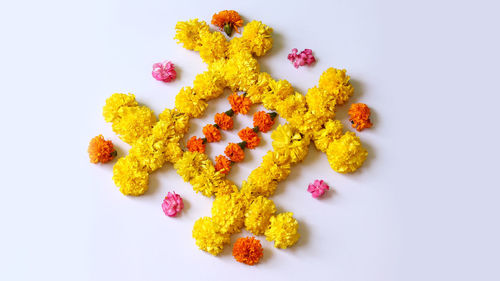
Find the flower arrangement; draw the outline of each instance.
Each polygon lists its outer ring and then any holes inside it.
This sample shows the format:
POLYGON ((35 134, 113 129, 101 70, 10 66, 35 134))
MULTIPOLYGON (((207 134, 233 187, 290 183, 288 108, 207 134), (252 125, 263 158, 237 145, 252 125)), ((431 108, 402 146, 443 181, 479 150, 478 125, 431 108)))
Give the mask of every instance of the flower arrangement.
MULTIPOLYGON (((326 154, 332 170, 342 173, 353 172, 361 166, 367 157, 367 153, 356 134, 349 132, 343 133, 342 124, 334 119, 336 106, 345 103, 354 91, 345 70, 329 68, 321 75, 318 85, 309 89, 305 96, 295 91, 287 80, 274 80, 268 73, 260 72, 257 57, 263 56, 271 49, 273 42, 271 28, 258 21, 251 21, 245 26, 241 36, 228 41, 220 32, 211 32, 206 22, 196 19, 177 23, 175 39, 187 49, 198 51, 202 60, 208 64, 208 70, 196 76, 192 87, 183 87, 175 97, 175 109, 166 109, 157 117, 147 107, 139 105, 132 94, 114 94, 107 100, 103 110, 105 120, 113 123, 113 129, 120 138, 132 146, 128 155, 119 159, 113 169, 113 180, 123 194, 135 196, 144 194, 148 188, 149 175, 167 162, 171 162, 179 175, 193 186, 193 190, 207 196, 215 196, 210 216, 200 218, 194 224, 192 234, 198 248, 217 256, 230 240, 230 235, 239 232, 244 227, 254 235, 265 235, 267 240, 273 241, 275 247, 284 249, 295 244, 299 238, 299 224, 290 212, 276 214, 274 203, 268 197, 274 194, 277 184, 288 177, 292 165, 301 162, 307 154, 311 141, 326 154), (208 101, 221 95, 225 88, 246 93, 244 97, 232 95, 230 101, 233 112, 246 113, 250 104, 262 103, 265 108, 275 113, 260 112, 254 115, 254 129, 246 128, 240 132, 241 144, 228 144, 225 151, 227 158, 217 156, 215 165, 204 153, 206 141, 218 139, 215 129, 232 128, 232 123, 226 116, 216 115, 214 125, 206 130, 205 139, 193 137, 188 141, 187 151, 179 144, 189 129, 189 119, 203 116, 208 101), (243 149, 253 147, 258 144, 255 128, 262 132, 268 132, 273 124, 274 114, 278 114, 288 122, 271 133, 273 149, 264 156, 261 165, 254 170, 239 188, 224 176, 230 170, 231 162, 243 161, 244 157, 243 149)), ((236 254, 249 252, 251 248, 248 241, 237 247, 236 254)), ((243 24, 236 20, 231 27, 235 29, 243 24)), ((218 26, 223 22, 225 27, 229 22, 216 21, 218 26)))

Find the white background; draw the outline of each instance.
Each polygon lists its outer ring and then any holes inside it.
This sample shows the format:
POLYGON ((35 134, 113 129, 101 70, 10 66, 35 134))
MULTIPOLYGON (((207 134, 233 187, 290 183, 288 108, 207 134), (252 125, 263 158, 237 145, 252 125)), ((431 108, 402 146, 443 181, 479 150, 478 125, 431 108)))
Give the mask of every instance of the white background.
MULTIPOLYGON (((499 169, 498 80, 499 74, 498 5, 493 1, 342 1, 199 1, 7 1, 0 3, 0 91, 2 99, 1 119, 0 280, 368 280, 499 280, 499 169), (374 127, 358 134, 371 154, 363 167, 355 174, 341 175, 331 171, 325 155, 312 147, 303 163, 294 167, 288 180, 280 184, 274 200, 280 211, 293 211, 300 224, 301 240, 288 250, 277 250, 261 236, 265 256, 259 265, 250 267, 233 260, 230 246, 217 258, 197 249, 190 234, 195 219, 209 214, 212 200, 194 192, 168 165, 151 175, 150 189, 144 196, 133 198, 122 196, 112 182, 112 165, 90 165, 86 149, 91 138, 100 133, 113 141, 122 157, 130 148, 116 137, 102 117, 103 102, 114 92, 133 92, 139 101, 158 113, 174 106, 174 97, 181 87, 191 85, 195 75, 207 69, 196 52, 185 50, 173 40, 175 22, 196 17, 209 22, 213 13, 226 9, 238 10, 246 21, 259 20, 274 28, 275 44, 270 54, 260 60, 261 68, 277 79, 288 79, 302 94, 317 83, 320 74, 330 66, 347 69, 356 89, 351 102, 364 102, 372 108, 374 127), (169 59, 178 67, 178 80, 167 85, 151 78, 151 64, 169 59), (167 218, 161 211, 162 198, 172 189, 184 197, 186 207, 179 218, 167 218), (311 48, 319 62, 296 70, 285 57, 294 48, 311 48), (308 182, 322 178, 334 188, 324 199, 314 200, 306 190, 308 182)), ((263 135, 263 144, 247 155, 247 161, 236 166, 229 178, 240 184, 270 148, 270 133, 263 135)), ((193 121, 189 136, 201 134, 201 127, 212 120, 214 113, 229 107, 224 98, 211 103, 204 119, 193 121)), ((226 142, 235 140, 236 131, 224 134, 223 142, 209 145, 210 158, 222 152, 226 142)), ((250 115, 235 118, 239 129, 250 124, 250 115)), ((346 107, 339 109, 338 118, 348 126, 346 107)))

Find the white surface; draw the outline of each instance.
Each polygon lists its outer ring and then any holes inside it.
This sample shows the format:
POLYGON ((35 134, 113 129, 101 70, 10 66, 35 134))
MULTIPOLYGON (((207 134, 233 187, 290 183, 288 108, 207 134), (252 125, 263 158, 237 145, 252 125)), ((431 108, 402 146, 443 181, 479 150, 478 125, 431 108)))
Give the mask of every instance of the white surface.
MULTIPOLYGON (((0 250, 0 280, 384 280, 498 280, 499 244, 498 116, 499 8, 495 1, 475 1, 468 4, 462 1, 309 1, 281 3, 277 1, 242 2, 201 1, 197 4, 180 1, 82 1, 71 3, 67 1, 15 1, 1 4, 0 17, 2 39, 1 50, 2 139, 2 178, 0 250), (351 101, 367 103, 373 110, 374 127, 359 134, 371 155, 362 170, 351 175, 340 175, 331 170, 324 154, 312 147, 304 163, 294 167, 288 180, 280 184, 274 199, 280 211, 292 211, 300 222, 301 240, 290 250, 277 250, 261 236, 265 253, 261 265, 250 267, 235 262, 230 254, 230 246, 217 258, 197 249, 190 234, 195 219, 209 214, 212 200, 194 192, 169 165, 151 175, 151 190, 143 197, 129 198, 121 195, 112 182, 112 165, 91 165, 86 152, 89 139, 101 133, 115 142, 121 157, 128 149, 102 119, 101 110, 106 98, 115 92, 133 92, 140 102, 159 112, 174 105, 174 96, 182 86, 191 85, 195 76, 206 68, 197 53, 185 50, 172 40, 176 21, 197 18, 209 21, 213 13, 223 9, 236 9, 246 20, 260 20, 274 28, 275 45, 270 55, 260 59, 261 67, 275 78, 287 79, 302 93, 316 84, 321 73, 330 66, 347 69, 357 89, 351 101), (164 217, 160 206, 163 196, 172 189, 185 197, 186 207, 179 219, 164 217), (150 75, 152 63, 171 59, 178 67, 179 77, 173 84, 156 82, 150 75), (293 68, 285 57, 293 47, 312 49, 318 61, 313 67, 293 68), (317 178, 324 179, 336 190, 321 200, 314 200, 306 191, 306 184, 317 178)), ((260 157, 271 147, 269 134, 264 134, 264 144, 251 153, 246 161, 235 168, 230 178, 240 183, 260 161, 260 157)), ((228 107, 224 98, 212 103, 204 119, 193 122, 190 135, 200 135, 202 124, 208 123, 216 111, 228 107)), ((224 135, 224 143, 209 145, 211 158, 221 152, 225 142, 234 139, 234 133, 224 135)), ((249 117, 237 116, 237 127, 250 124, 249 117)), ((342 108, 338 116, 347 125, 346 108, 342 108)))

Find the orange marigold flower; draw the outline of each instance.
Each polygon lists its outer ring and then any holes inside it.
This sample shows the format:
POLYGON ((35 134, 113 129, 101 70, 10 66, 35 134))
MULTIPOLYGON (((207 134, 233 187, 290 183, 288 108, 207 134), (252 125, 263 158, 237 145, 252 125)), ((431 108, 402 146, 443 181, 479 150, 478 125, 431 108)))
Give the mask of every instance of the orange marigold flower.
POLYGON ((242 148, 239 144, 233 143, 229 143, 224 152, 229 159, 234 162, 242 162, 245 156, 244 152, 242 148))
POLYGON ((352 104, 348 112, 350 119, 353 128, 356 128, 357 131, 361 131, 366 128, 370 128, 373 125, 370 120, 370 109, 366 104, 362 103, 355 103, 357 104, 352 104))
POLYGON ((258 127, 260 132, 267 132, 271 129, 274 124, 276 115, 277 114, 273 112, 271 113, 267 113, 263 111, 260 111, 255 113, 253 117, 253 121, 254 127, 258 127))
POLYGON ((249 109, 252 104, 251 100, 243 95, 239 95, 236 93, 232 93, 228 98, 230 104, 232 109, 235 113, 240 113, 244 114, 248 113, 249 109))
POLYGON ((106 163, 112 160, 117 154, 116 150, 114 148, 112 141, 109 140, 105 140, 103 136, 100 135, 95 137, 90 141, 88 149, 89 157, 91 163, 96 163, 100 162, 102 163, 106 163))
POLYGON ((225 10, 220 12, 213 15, 211 23, 216 26, 217 26, 222 30, 229 36, 231 36, 232 32, 233 28, 234 29, 239 33, 238 27, 244 26, 243 25, 243 21, 240 16, 236 11, 232 10, 225 10))
POLYGON ((239 131, 238 136, 246 143, 246 147, 250 149, 252 149, 256 147, 260 144, 260 139, 257 134, 254 130, 248 127, 246 127, 246 128, 239 131))
POLYGON ((214 125, 210 124, 204 126, 202 131, 206 138, 209 143, 213 142, 217 142, 221 140, 221 134, 219 130, 214 125))
POLYGON ((259 262, 263 255, 263 249, 261 245, 260 241, 252 237, 247 237, 243 238, 239 238, 235 243, 233 247, 233 255, 235 259, 239 262, 244 263, 248 265, 253 265, 259 262))
POLYGON ((218 172, 219 171, 224 174, 228 174, 230 172, 231 168, 231 162, 229 159, 222 155, 218 155, 220 156, 216 156, 216 161, 215 168, 218 172))
POLYGON ((205 151, 205 144, 203 139, 202 138, 198 138, 195 136, 194 136, 190 138, 187 143, 187 147, 190 152, 197 152, 204 153, 205 151))
POLYGON ((223 130, 229 130, 233 129, 233 119, 225 113, 217 113, 214 118, 214 122, 223 130))

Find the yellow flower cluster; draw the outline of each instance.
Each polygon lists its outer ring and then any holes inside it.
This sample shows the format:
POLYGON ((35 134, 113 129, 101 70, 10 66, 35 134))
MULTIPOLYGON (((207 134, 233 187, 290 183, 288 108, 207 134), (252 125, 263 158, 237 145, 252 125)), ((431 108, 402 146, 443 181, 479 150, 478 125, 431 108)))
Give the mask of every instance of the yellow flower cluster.
POLYGON ((175 163, 174 167, 179 175, 187 182, 190 182, 196 192, 200 192, 205 196, 209 197, 215 194, 219 195, 232 193, 237 190, 237 187, 228 180, 223 177, 225 175, 216 170, 211 160, 203 153, 186 151, 175 163))
POLYGON ((300 236, 298 232, 298 222, 292 217, 294 213, 289 212, 283 213, 276 216, 272 216, 270 219, 270 225, 265 233, 267 241, 274 241, 274 245, 276 248, 280 248, 284 249, 295 244, 298 240, 300 236))
POLYGON ((292 165, 305 159, 312 139, 318 149, 326 153, 332 168, 339 172, 352 172, 359 168, 368 154, 354 133, 342 133, 342 124, 335 120, 335 107, 346 102, 353 93, 353 89, 345 70, 329 69, 322 74, 316 87, 310 88, 305 96, 295 91, 287 80, 275 80, 267 73, 261 72, 256 57, 265 55, 272 47, 272 29, 258 21, 252 21, 245 26, 241 37, 235 37, 229 41, 220 32, 211 32, 206 22, 196 19, 177 23, 175 39, 187 49, 198 51, 202 60, 208 64, 208 70, 196 76, 192 87, 183 87, 175 97, 175 110, 167 109, 156 118, 152 111, 136 102, 134 95, 116 94, 107 99, 103 112, 105 120, 112 123, 113 130, 126 142, 132 145, 128 156, 119 159, 113 168, 113 180, 124 195, 140 195, 147 191, 149 174, 161 167, 166 162, 171 162, 181 177, 192 185, 194 190, 206 196, 215 196, 211 213, 212 217, 203 217, 195 222, 192 233, 198 247, 214 255, 218 255, 230 240, 230 235, 239 231, 244 227, 255 235, 265 234, 267 240, 274 241, 276 248, 288 248, 299 240, 298 224, 291 213, 276 214, 276 206, 268 197, 273 195, 279 183, 288 177, 292 165), (217 171, 206 155, 196 152, 183 151, 180 143, 189 128, 189 119, 202 116, 208 106, 207 102, 221 95, 226 87, 234 91, 245 91, 253 103, 262 103, 268 110, 274 110, 289 123, 280 126, 271 134, 273 150, 268 152, 263 158, 262 164, 252 172, 242 184, 241 190, 217 171))
POLYGON ((118 160, 113 169, 113 180, 123 194, 136 196, 141 195, 147 191, 149 174, 163 166, 166 161, 175 162, 180 159, 183 153, 179 143, 182 137, 189 129, 188 117, 184 114, 176 110, 167 109, 159 115, 158 122, 151 111, 145 107, 138 105, 133 95, 128 95, 116 93, 106 100, 106 104, 103 109, 103 114, 106 120, 113 122, 113 130, 126 142, 132 145, 128 155, 118 160))

